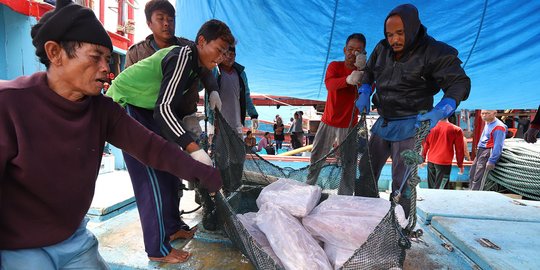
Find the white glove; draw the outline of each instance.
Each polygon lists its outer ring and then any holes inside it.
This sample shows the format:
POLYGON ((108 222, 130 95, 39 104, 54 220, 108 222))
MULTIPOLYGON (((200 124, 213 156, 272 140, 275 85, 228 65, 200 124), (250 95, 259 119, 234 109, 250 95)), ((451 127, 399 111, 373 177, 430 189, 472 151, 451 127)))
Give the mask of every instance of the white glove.
POLYGON ((252 130, 257 130, 259 126, 259 123, 258 119, 251 119, 252 126, 252 130))
POLYGON ((358 71, 354 70, 349 76, 347 76, 346 80, 347 84, 356 86, 360 84, 362 80, 364 72, 362 71, 358 71))
POLYGON ((215 110, 216 108, 221 111, 222 103, 218 92, 216 91, 212 91, 209 96, 210 109, 215 110))
POLYGON ((190 153, 190 154, 192 158, 200 162, 209 166, 213 166, 213 163, 211 159, 207 153, 202 149, 200 149, 190 153))
POLYGON ((363 53, 357 51, 355 54, 356 56, 356 61, 354 65, 356 66, 358 70, 363 70, 365 68, 366 62, 366 55, 363 53))

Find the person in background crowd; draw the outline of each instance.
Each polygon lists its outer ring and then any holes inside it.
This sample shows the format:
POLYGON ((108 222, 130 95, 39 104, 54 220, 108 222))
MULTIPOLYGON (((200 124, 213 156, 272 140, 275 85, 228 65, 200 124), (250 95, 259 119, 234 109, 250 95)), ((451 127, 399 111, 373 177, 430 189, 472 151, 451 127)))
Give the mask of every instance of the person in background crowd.
POLYGON ((257 143, 256 139, 253 135, 252 131, 250 130, 248 130, 245 137, 244 141, 248 150, 252 152, 257 152, 257 143))
POLYGON ((529 128, 524 135, 524 138, 526 142, 531 143, 536 143, 540 129, 540 105, 533 120, 530 124, 529 128))
POLYGON ((303 141, 303 136, 302 117, 300 113, 300 111, 298 111, 294 113, 294 120, 292 125, 290 126, 289 131, 291 138, 291 143, 294 150, 303 146, 302 139, 303 141))
MULTIPOLYGON (((254 105, 250 95, 250 90, 246 73, 245 72, 245 67, 236 62, 236 50, 234 45, 231 45, 223 60, 219 65, 219 73, 216 68, 213 75, 217 77, 220 96, 222 100, 222 110, 220 111, 224 118, 232 129, 237 131, 240 136, 241 136, 246 116, 246 112, 251 117, 252 129, 256 130, 258 127, 258 113, 254 105)), ((213 124, 214 120, 213 110, 209 110, 209 122, 213 124)))
POLYGON ((259 152, 263 149, 265 149, 267 154, 270 155, 274 155, 275 153, 274 146, 270 138, 270 133, 265 131, 264 136, 260 141, 257 147, 257 152, 259 152))
POLYGON ((530 124, 530 119, 529 121, 528 116, 519 116, 518 118, 514 118, 514 119, 518 124, 516 133, 514 137, 517 138, 523 138, 524 134, 528 129, 530 124))
POLYGON ((471 190, 482 190, 483 186, 484 175, 495 168, 497 162, 501 155, 507 131, 506 125, 500 120, 496 118, 497 111, 493 110, 482 110, 481 113, 482 120, 486 122, 481 136, 477 146, 478 150, 470 170, 469 177, 469 186, 471 190))
POLYGON ((461 174, 464 172, 463 162, 464 156, 464 148, 463 144, 464 140, 463 131, 455 125, 449 122, 447 118, 446 118, 439 121, 439 122, 430 132, 423 143, 422 157, 426 160, 426 155, 428 162, 428 187, 437 189, 442 188, 447 188, 450 179, 450 175, 454 154, 455 152, 456 162, 461 174))
POLYGON ((281 117, 277 117, 276 122, 273 126, 274 134, 274 138, 276 145, 276 153, 282 148, 282 144, 285 139, 284 132, 284 125, 281 117))

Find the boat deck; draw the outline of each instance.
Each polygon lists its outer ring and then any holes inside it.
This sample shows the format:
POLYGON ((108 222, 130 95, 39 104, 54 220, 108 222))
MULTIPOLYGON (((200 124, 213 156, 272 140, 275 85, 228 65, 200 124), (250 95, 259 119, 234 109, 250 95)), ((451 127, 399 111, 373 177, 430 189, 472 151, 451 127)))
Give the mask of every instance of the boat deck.
MULTIPOLYGON (((540 202, 514 200, 501 194, 489 192, 457 191, 418 189, 419 199, 417 206, 418 218, 417 227, 424 231, 421 242, 412 242, 412 247, 408 252, 403 269, 539 269, 540 265, 534 258, 540 255, 540 202), (481 246, 475 239, 486 238, 498 246, 500 250, 481 246)), ((172 246, 190 251, 193 255, 187 263, 173 265, 148 261, 144 248, 138 213, 133 198, 129 175, 124 171, 116 171, 111 173, 101 174, 98 178, 95 198, 89 213, 91 220, 88 227, 99 239, 101 254, 113 269, 255 269, 248 259, 221 233, 210 233, 201 228, 191 241, 174 241, 172 246)), ((185 210, 193 210, 197 206, 194 202, 194 191, 185 192, 180 207, 185 210)), ((201 219, 201 209, 191 214, 184 214, 183 219, 191 226, 197 225, 201 219)), ((387 198, 388 194, 382 192, 381 197, 387 198)))

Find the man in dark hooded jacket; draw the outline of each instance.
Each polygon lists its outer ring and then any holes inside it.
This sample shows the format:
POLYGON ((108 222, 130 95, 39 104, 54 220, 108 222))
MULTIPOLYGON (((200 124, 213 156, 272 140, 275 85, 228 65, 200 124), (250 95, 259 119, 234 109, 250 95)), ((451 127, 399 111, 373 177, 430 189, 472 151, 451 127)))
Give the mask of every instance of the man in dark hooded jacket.
MULTIPOLYGON (((359 97, 356 104, 360 111, 369 111, 372 84, 377 85, 373 97, 373 102, 380 116, 372 128, 372 135, 368 144, 371 160, 370 164, 368 155, 363 155, 360 164, 360 178, 355 190, 355 195, 368 196, 379 196, 372 191, 361 187, 367 183, 369 177, 373 176, 375 184, 388 157, 392 157, 392 192, 398 191, 405 180, 406 165, 400 155, 405 150, 413 148, 416 129, 423 121, 430 121, 430 128, 434 127, 438 121, 451 115, 459 103, 468 97, 470 90, 470 80, 461 67, 461 63, 456 49, 429 36, 425 27, 420 23, 417 7, 410 4, 404 4, 393 9, 386 18, 384 32, 386 38, 380 41, 372 52, 366 67, 362 85, 359 89, 359 97), (438 104, 433 107, 433 98, 442 89, 445 94, 438 104), (419 114, 423 111, 428 113, 419 114)), ((408 216, 410 191, 405 184, 401 192, 400 202, 408 216)))

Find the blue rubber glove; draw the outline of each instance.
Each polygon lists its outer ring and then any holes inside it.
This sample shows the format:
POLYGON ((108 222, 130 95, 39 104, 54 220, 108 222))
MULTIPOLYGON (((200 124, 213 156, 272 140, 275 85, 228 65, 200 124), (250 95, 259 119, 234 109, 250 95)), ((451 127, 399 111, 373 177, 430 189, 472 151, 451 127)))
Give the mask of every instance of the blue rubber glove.
POLYGON ((456 101, 452 98, 445 97, 441 100, 432 110, 424 114, 417 114, 417 121, 414 127, 418 128, 421 126, 421 122, 429 120, 430 122, 430 130, 437 124, 439 120, 449 117, 456 109, 456 101))
POLYGON ((362 85, 358 90, 359 96, 356 101, 355 103, 357 108, 359 109, 360 113, 364 112, 369 113, 370 111, 370 101, 371 89, 372 91, 371 85, 367 84, 362 84, 362 85))

